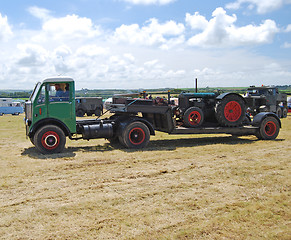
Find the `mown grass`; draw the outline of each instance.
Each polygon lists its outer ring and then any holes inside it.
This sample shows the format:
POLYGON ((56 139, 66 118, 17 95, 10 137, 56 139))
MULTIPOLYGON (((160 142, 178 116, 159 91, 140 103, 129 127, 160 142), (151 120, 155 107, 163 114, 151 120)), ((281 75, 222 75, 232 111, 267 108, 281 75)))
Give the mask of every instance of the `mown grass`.
POLYGON ((225 135, 176 136, 159 133, 152 138, 148 147, 140 151, 130 150, 110 145, 106 140, 78 141, 68 141, 66 150, 62 154, 46 155, 39 154, 25 137, 23 116, 0 116, 0 213, 0 239, 7 239, 290 239, 291 234, 290 191, 291 115, 281 121, 283 126, 277 139, 273 141, 258 141, 254 136, 235 138, 225 135))

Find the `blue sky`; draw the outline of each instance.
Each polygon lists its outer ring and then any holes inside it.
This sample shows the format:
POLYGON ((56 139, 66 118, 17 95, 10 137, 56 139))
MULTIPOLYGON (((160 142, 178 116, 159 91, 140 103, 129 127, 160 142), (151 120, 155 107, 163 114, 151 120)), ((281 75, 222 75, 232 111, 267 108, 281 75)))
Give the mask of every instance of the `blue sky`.
POLYGON ((0 2, 0 89, 32 89, 35 83, 49 76, 62 75, 72 76, 76 81, 77 88, 132 88, 193 87, 193 79, 198 77, 200 87, 213 87, 263 85, 291 85, 291 0, 227 0, 223 1, 167 0, 65 0, 59 1, 11 0, 0 2))

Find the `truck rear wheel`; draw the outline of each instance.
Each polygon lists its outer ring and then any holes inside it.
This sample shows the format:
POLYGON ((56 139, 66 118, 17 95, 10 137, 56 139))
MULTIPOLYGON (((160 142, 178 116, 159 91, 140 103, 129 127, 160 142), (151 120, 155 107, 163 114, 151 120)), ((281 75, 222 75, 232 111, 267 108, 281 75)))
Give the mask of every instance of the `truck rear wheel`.
POLYGON ((149 129, 144 123, 140 122, 132 122, 126 126, 119 137, 119 140, 121 144, 128 148, 136 148, 134 149, 142 148, 146 147, 149 142, 150 137, 150 133, 149 129))
POLYGON ((240 96, 236 95, 228 95, 216 104, 215 112, 217 121, 223 126, 233 127, 237 126, 242 125, 243 122, 245 118, 246 110, 245 104, 243 100, 240 96))
POLYGON ((278 136, 280 127, 278 120, 274 117, 266 117, 262 122, 256 134, 257 138, 263 140, 272 140, 276 138, 278 136))
POLYGON ((192 128, 201 126, 204 120, 204 116, 203 112, 200 108, 196 107, 189 107, 185 112, 183 116, 183 121, 186 126, 192 128))
POLYGON ((45 126, 44 126, 38 130, 37 131, 34 136, 34 143, 37 149, 42 153, 46 154, 57 153, 61 152, 64 148, 66 141, 66 137, 63 131, 58 127, 54 125, 47 125, 45 126))

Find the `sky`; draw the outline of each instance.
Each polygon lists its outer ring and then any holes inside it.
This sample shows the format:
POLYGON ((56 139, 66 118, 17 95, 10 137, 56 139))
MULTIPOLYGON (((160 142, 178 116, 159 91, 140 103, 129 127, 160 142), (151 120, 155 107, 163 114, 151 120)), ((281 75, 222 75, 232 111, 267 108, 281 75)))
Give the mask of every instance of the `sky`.
POLYGON ((194 79, 198 78, 198 87, 246 87, 252 85, 291 85, 291 0, 223 0, 219 1, 207 0, 108 0, 0 0, 0 89, 15 89, 31 90, 38 81, 53 76, 70 76, 75 80, 77 89, 85 88, 94 89, 138 89, 161 88, 194 88, 194 79))

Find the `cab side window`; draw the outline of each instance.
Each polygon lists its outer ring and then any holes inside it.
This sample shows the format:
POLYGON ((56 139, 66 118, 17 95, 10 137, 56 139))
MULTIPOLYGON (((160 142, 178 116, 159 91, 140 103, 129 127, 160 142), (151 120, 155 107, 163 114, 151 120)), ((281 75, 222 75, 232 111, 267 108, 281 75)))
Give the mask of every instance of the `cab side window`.
POLYGON ((43 85, 40 91, 37 101, 38 104, 42 104, 45 103, 45 86, 43 85))
POLYGON ((69 84, 67 83, 55 83, 57 84, 52 84, 50 87, 49 93, 49 97, 50 101, 57 102, 69 101, 69 84))

